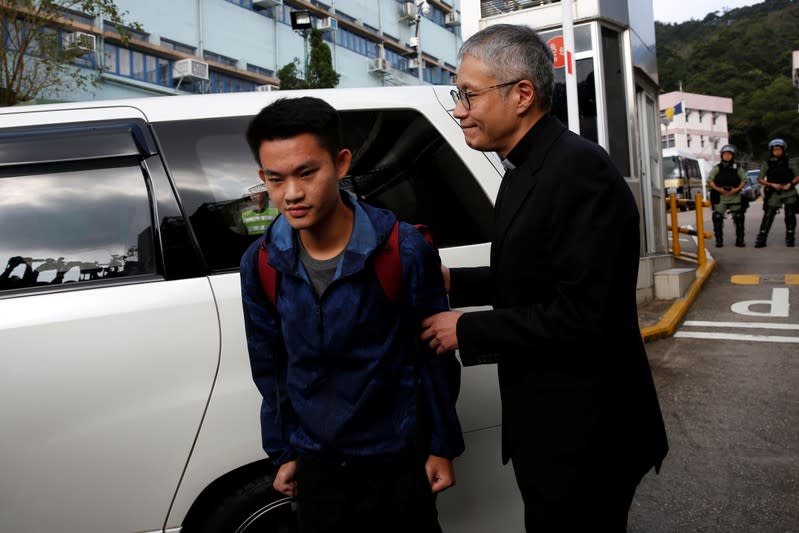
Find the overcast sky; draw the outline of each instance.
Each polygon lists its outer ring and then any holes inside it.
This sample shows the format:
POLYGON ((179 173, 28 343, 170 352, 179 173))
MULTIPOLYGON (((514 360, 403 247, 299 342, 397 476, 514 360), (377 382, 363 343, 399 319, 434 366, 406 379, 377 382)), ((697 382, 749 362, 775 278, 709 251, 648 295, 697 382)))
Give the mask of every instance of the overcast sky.
POLYGON ((679 23, 692 19, 699 20, 703 20, 707 14, 714 12, 762 3, 763 0, 652 0, 653 4, 655 20, 664 23, 679 23))

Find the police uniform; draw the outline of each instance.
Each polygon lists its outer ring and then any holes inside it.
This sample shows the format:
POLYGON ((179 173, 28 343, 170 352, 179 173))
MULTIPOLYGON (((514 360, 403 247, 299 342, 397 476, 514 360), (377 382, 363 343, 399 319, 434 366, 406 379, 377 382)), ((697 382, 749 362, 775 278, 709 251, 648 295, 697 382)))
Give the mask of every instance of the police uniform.
POLYGON ((785 237, 786 246, 793 247, 795 242, 796 214, 799 198, 794 180, 799 174, 799 170, 796 165, 792 165, 787 155, 787 147, 782 139, 774 139, 769 145, 770 151, 776 146, 781 146, 783 150, 782 156, 776 157, 772 154, 770 158, 762 163, 760 173, 761 179, 767 183, 790 184, 787 190, 777 190, 764 184, 764 212, 755 247, 765 247, 769 230, 780 207, 784 208, 784 215, 786 232, 785 237))
MULTIPOLYGON (((723 247, 723 225, 726 212, 730 210, 735 225, 736 233, 736 247, 745 247, 744 232, 745 213, 749 202, 745 202, 740 191, 733 195, 723 195, 711 187, 711 203, 713 207, 713 212, 712 216, 714 232, 717 247, 723 247)), ((722 149, 722 161, 712 168, 708 177, 708 184, 713 184, 727 191, 738 189, 742 183, 746 183, 746 175, 742 166, 734 160, 735 148, 730 145, 725 145, 722 149), (734 158, 728 162, 723 159, 723 152, 730 152, 734 158)))
POLYGON ((273 206, 266 195, 266 187, 264 183, 259 183, 247 189, 256 207, 245 210, 241 212, 241 220, 245 228, 248 235, 260 235, 264 233, 269 225, 276 219, 279 214, 279 210, 273 206))
POLYGON ((264 210, 260 211, 255 209, 249 209, 242 212, 241 218, 248 235, 259 235, 264 233, 266 229, 274 220, 278 216, 279 212, 277 208, 267 206, 264 210))

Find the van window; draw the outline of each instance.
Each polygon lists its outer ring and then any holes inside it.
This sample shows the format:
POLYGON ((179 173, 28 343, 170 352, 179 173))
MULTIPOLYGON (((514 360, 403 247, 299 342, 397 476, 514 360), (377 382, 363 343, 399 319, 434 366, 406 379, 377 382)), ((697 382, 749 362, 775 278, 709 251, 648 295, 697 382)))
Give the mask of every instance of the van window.
POLYGON ((71 283, 88 283, 135 275, 156 273, 148 193, 141 168, 135 160, 130 162, 83 167, 74 164, 40 165, 29 167, 4 168, 0 172, 0 266, 0 291, 46 286, 64 286, 71 283))
MULTIPOLYGON (((367 202, 394 211, 400 219, 429 225, 440 248, 488 242, 492 209, 492 204, 469 170, 450 145, 427 119, 414 110, 343 111, 345 145, 354 152, 351 172, 341 185, 367 202)), ((259 183, 258 166, 249 150, 244 135, 250 116, 157 123, 153 125, 168 169, 178 189, 182 203, 210 269, 216 271, 238 268, 241 256, 246 248, 257 236, 249 235, 241 217, 244 212, 253 209, 248 190, 259 183)))

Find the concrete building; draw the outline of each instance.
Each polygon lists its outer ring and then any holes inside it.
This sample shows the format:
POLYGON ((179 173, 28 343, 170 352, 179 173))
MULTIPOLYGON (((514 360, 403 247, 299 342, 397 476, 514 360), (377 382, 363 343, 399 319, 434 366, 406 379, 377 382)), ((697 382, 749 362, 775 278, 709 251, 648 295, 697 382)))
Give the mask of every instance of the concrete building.
POLYGON ((660 122, 658 108, 658 82, 654 19, 652 3, 638 0, 482 0, 462 3, 464 40, 480 29, 496 23, 526 24, 536 29, 552 48, 555 56, 556 80, 554 113, 571 129, 595 141, 606 149, 629 185, 637 201, 641 215, 641 240, 638 292, 639 303, 655 298, 654 273, 672 267, 668 249, 661 158, 660 122))
POLYGON ((66 46, 77 47, 85 52, 75 61, 79 69, 96 71, 97 87, 90 90, 58 95, 60 99, 74 100, 119 98, 163 94, 252 91, 278 89, 277 71, 296 58, 302 66, 307 57, 307 31, 292 28, 292 13, 303 12, 310 17, 310 26, 324 31, 324 38, 331 50, 335 70, 341 75, 339 87, 423 84, 449 84, 455 69, 457 52, 461 43, 459 0, 326 0, 169 0, 114 0, 121 12, 127 11, 125 22, 138 22, 142 27, 126 45, 122 43, 115 28, 106 21, 95 20, 80 13, 67 13, 73 28, 60 30, 66 46))
POLYGON ((690 154, 702 161, 707 169, 720 160, 719 149, 729 142, 728 116, 733 110, 733 100, 729 98, 675 91, 659 95, 659 107, 661 114, 661 144, 665 154, 677 153, 690 154))

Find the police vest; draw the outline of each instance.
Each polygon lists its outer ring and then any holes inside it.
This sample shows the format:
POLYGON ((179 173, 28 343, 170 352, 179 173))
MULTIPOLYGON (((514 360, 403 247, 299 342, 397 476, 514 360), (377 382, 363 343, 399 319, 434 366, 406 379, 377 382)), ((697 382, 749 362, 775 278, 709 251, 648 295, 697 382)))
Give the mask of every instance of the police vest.
POLYGON ((713 180, 716 185, 723 188, 725 187, 736 188, 741 182, 738 172, 739 167, 737 163, 725 164, 721 163, 717 165, 718 173, 713 180))
POLYGON ((793 180, 794 176, 787 157, 782 157, 777 159, 772 158, 768 160, 768 168, 766 174, 766 178, 768 182, 779 184, 785 184, 790 182, 793 180))
POLYGON ((269 207, 262 211, 257 211, 252 209, 242 212, 242 221, 247 231, 248 235, 256 235, 264 233, 267 227, 272 223, 279 213, 278 209, 273 207, 269 207))

